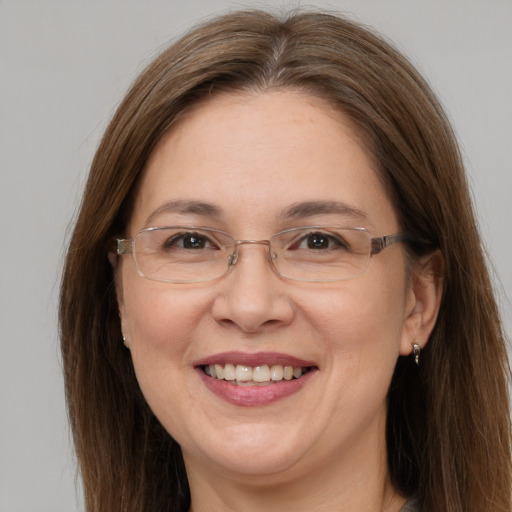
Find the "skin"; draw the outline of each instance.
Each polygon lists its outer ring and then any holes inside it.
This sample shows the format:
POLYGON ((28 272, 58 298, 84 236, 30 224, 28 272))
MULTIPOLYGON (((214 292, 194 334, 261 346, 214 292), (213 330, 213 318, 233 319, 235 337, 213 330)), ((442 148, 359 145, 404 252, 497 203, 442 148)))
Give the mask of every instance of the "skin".
MULTIPOLYGON (((431 277, 432 258, 417 263, 415 275, 409 277, 404 247, 398 243, 372 258, 367 272, 356 279, 334 283, 303 283, 282 279, 271 268, 263 245, 241 246, 239 262, 223 277, 213 282, 177 285, 146 280, 137 273, 132 257, 121 257, 117 274, 118 297, 123 331, 144 397, 165 428, 181 444, 191 488, 193 511, 236 510, 398 511, 405 501, 391 486, 386 461, 385 433, 386 395, 398 355, 410 355, 413 342, 425 343, 434 324, 440 300, 440 284, 431 277), (268 405, 240 408, 220 398, 207 389, 194 366, 194 361, 226 351, 285 353, 315 363, 318 370, 300 391, 268 405)), ((291 91, 217 95, 195 108, 163 138, 152 155, 143 174, 127 236, 149 226, 180 224, 203 225, 227 231, 238 239, 267 239, 280 230, 303 225, 347 225, 367 228, 376 237, 401 231, 393 208, 375 172, 373 160, 364 149, 350 120, 331 110, 322 101, 291 91), (287 206, 306 201, 340 201, 364 213, 364 217, 321 212, 299 219, 281 218, 287 206), (221 213, 154 212, 170 200, 192 200, 215 204, 221 213)))

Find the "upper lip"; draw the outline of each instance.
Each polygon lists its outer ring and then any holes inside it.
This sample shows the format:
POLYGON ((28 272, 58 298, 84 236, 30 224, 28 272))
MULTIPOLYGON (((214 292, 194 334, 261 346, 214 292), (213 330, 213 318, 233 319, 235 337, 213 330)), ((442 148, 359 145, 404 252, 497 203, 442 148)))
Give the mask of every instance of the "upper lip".
POLYGON ((252 367, 266 365, 270 366, 275 365, 302 367, 314 367, 318 366, 314 362, 302 359, 288 354, 275 352, 264 352, 248 353, 236 351, 230 351, 216 354, 199 359, 193 363, 195 367, 218 364, 229 364, 250 366, 252 367))

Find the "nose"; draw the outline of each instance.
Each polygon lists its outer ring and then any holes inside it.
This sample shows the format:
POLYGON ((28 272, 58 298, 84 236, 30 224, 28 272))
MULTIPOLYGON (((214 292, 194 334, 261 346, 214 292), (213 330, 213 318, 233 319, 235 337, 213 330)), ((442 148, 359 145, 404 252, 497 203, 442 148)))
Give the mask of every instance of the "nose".
POLYGON ((212 312, 213 316, 216 321, 225 325, 235 327, 246 333, 254 333, 290 323, 293 317, 293 306, 287 291, 289 284, 283 281, 273 269, 269 252, 269 241, 242 241, 237 243, 238 247, 231 261, 231 269, 219 284, 220 288, 213 305, 212 312))

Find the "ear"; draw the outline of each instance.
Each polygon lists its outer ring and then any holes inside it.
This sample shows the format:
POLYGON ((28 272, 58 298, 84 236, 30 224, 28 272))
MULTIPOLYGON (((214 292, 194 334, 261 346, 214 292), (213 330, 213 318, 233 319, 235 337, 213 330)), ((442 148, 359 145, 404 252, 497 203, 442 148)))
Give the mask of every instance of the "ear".
POLYGON ((400 350, 401 355, 411 355, 413 343, 417 343, 420 348, 424 348, 436 323, 441 303, 443 290, 444 259, 441 252, 438 250, 423 257, 418 261, 414 263, 410 278, 406 299, 405 319, 401 337, 400 350))
POLYGON ((108 253, 108 258, 113 270, 114 276, 114 281, 116 297, 118 308, 118 313, 120 318, 122 337, 123 335, 123 342, 128 348, 129 346, 128 338, 126 334, 127 333, 127 329, 124 311, 124 298, 122 280, 122 265, 119 263, 117 255, 111 252, 108 253))
POLYGON ((115 274, 117 266, 117 255, 113 252, 108 252, 107 256, 114 273, 115 274))

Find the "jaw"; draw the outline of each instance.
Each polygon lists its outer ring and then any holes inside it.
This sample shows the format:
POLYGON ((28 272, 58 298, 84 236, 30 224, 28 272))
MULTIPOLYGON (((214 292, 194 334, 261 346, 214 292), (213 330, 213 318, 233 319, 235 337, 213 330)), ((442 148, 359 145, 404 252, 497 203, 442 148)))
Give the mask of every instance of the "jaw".
MULTIPOLYGON (((308 438, 301 438, 301 432, 292 433, 298 437, 290 446, 284 446, 287 440, 275 439, 275 445, 269 443, 266 450, 259 447, 255 451, 241 446, 236 462, 228 459, 221 467, 217 464, 219 460, 212 461, 210 452, 206 457, 197 457, 184 450, 184 454, 194 504, 207 503, 205 510, 239 510, 239 504, 244 502, 244 510, 253 511, 265 510, 275 512, 282 510, 310 511, 323 502, 328 510, 350 511, 380 509, 385 498, 377 493, 394 493, 388 474, 384 434, 385 410, 367 429, 348 439, 346 443, 334 449, 332 443, 319 442, 315 447, 308 438), (364 499, 371 498, 374 508, 362 507, 360 492, 363 480, 365 484, 364 499), (381 430, 382 438, 376 441, 375 428, 381 430), (302 449, 308 444, 311 449, 302 449)), ((251 429, 249 425, 241 424, 237 432, 242 436, 265 435, 262 424, 259 429, 251 429)), ((228 429, 227 436, 231 436, 233 429, 228 429)))

